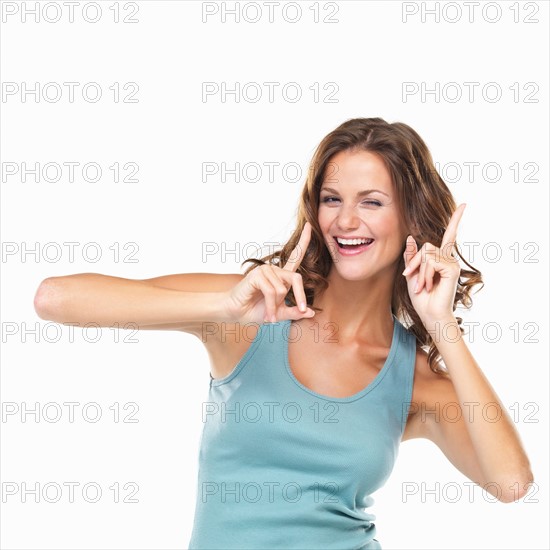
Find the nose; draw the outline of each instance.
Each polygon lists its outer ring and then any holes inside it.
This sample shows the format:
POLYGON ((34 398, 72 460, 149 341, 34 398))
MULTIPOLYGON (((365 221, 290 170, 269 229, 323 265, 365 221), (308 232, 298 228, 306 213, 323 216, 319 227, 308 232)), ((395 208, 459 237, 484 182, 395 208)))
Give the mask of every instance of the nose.
POLYGON ((344 232, 347 232, 357 228, 359 225, 360 218, 357 213, 354 207, 350 204, 346 205, 344 204, 338 209, 337 224, 338 228, 344 232))

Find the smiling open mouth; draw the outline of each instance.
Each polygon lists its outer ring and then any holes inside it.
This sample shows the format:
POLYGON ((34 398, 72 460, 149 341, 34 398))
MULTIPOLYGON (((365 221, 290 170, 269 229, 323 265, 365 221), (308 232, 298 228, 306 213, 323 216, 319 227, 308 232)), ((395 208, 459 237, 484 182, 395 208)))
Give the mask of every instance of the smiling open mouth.
POLYGON ((334 238, 339 248, 346 250, 353 250, 368 246, 375 240, 371 238, 359 239, 342 239, 334 236, 334 238))

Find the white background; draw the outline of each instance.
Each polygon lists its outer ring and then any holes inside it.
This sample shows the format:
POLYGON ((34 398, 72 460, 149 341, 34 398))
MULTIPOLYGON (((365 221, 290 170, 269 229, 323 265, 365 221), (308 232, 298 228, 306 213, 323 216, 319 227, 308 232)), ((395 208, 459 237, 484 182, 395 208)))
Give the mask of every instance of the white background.
MULTIPOLYGON (((113 22, 115 1, 98 2, 103 13, 95 24, 83 19, 82 2, 75 8, 74 23, 62 3, 50 3, 63 8, 58 23, 21 15, 25 3, 4 2, 1 28, 2 302, 2 373, 1 475, 3 484, 1 547, 7 549, 175 549, 188 547, 194 512, 202 402, 208 399, 208 355, 195 336, 172 332, 103 331, 95 344, 78 327, 71 338, 67 327, 54 326, 37 318, 32 297, 44 277, 93 272, 137 279, 179 272, 241 273, 240 262, 256 253, 241 249, 245 243, 283 242, 292 234, 297 204, 312 153, 322 137, 348 118, 381 116, 416 128, 438 163, 463 170, 461 178, 449 169, 446 180, 458 203, 467 202, 458 241, 477 243, 468 258, 482 272, 486 285, 463 317, 481 324, 467 345, 515 420, 538 484, 526 500, 502 505, 477 487, 470 500, 467 482, 434 445, 423 439, 404 442, 389 483, 374 495, 378 538, 385 549, 476 548, 548 548, 548 2, 490 2, 475 6, 473 22, 464 3, 439 2, 439 21, 422 9, 435 9, 435 2, 372 1, 319 2, 320 22, 314 22, 313 2, 300 2, 302 14, 294 24, 283 19, 282 1, 269 22, 269 12, 261 1, 237 21, 219 11, 202 22, 202 3, 188 1, 137 2, 136 23, 113 22), (279 169, 271 183, 266 170, 258 182, 202 176, 203 162, 300 164, 303 176, 293 183, 279 169), (71 183, 66 171, 57 183, 8 172, 23 163, 98 162, 104 176, 95 183, 85 181, 79 168, 71 183), (5 488, 78 482, 73 503, 65 490, 58 502, 7 494, 5 488), (249 96, 202 96, 203 82, 258 83, 265 95, 252 103, 249 96), (21 418, 21 408, 79 402, 74 422, 69 422, 67 406, 57 423, 30 415, 21 418), (456 85, 446 86, 446 95, 402 99, 404 81, 442 89, 447 83, 457 83, 464 96, 454 103, 456 85), (58 83, 64 95, 57 101, 22 96, 20 87, 58 83), (137 483, 139 503, 114 503, 112 484, 137 483), (134 161, 140 167, 135 182, 114 182, 110 166, 134 161), (137 102, 113 101, 112 84, 138 83, 137 102), (82 419, 82 404, 98 402, 103 415, 97 423, 82 419), (81 486, 95 482, 104 491, 96 504, 83 500, 81 486), (303 96, 293 104, 280 95, 285 83, 299 83, 303 96), (81 91, 86 83, 98 83, 103 93, 101 101, 85 101, 81 91), (202 256, 204 242, 235 250, 238 254, 202 256), (81 255, 86 243, 99 243, 102 258, 95 263, 81 255), (124 403, 137 403, 136 423, 122 422, 124 403), (325 83, 337 83, 336 103, 323 102, 325 83), (503 92, 498 102, 481 91, 487 83, 496 83, 503 92), (493 162, 503 170, 497 182, 480 167, 493 162), (47 243, 56 243, 64 251, 58 260, 50 244, 49 260, 42 254, 47 243), (417 483, 420 492, 405 498, 404 483, 417 483), (73 103, 63 82, 79 82, 73 103), (280 82, 271 103, 264 82, 280 82), (72 263, 65 242, 79 243, 72 263), (318 82, 322 93, 317 103, 309 87, 318 82), (114 423, 112 405, 120 403, 121 421, 114 423), (420 489, 434 489, 439 482, 439 503, 432 492, 421 496, 420 489), (130 264, 125 244, 139 247, 130 264), (480 163, 470 180, 465 163, 480 163), (20 252, 39 243, 39 256, 20 252), (539 167, 530 182, 527 162, 539 167), (464 83, 475 82, 473 102, 464 83), (519 162, 518 182, 509 167, 519 162), (262 10, 257 24, 246 21, 262 10), (117 262, 112 245, 121 247, 117 262), (518 323, 517 343, 511 325, 518 323), (38 334, 22 334, 38 326, 38 334), (496 324, 502 333, 494 342, 496 324)), ((119 2, 120 19, 132 14, 132 3, 119 2)), ((288 6, 287 20, 298 12, 288 6)), ((44 18, 54 19, 55 5, 44 18)))

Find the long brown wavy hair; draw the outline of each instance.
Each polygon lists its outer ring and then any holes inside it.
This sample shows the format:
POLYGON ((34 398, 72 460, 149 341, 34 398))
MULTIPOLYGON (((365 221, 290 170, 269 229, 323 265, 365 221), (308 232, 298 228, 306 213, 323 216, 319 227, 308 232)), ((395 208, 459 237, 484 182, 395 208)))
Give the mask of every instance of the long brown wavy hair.
MULTIPOLYGON (((281 266, 285 264, 297 244, 306 221, 310 222, 312 229, 311 239, 304 257, 296 272, 301 273, 308 306, 317 311, 323 310, 313 306, 314 298, 328 287, 327 277, 330 271, 332 260, 318 223, 318 215, 320 190, 330 160, 336 153, 346 150, 363 150, 378 154, 383 160, 391 175, 394 188, 398 198, 398 207, 408 232, 416 241, 419 250, 427 241, 440 248, 444 233, 456 206, 451 192, 435 168, 432 157, 425 143, 413 128, 401 122, 389 123, 381 118, 356 118, 347 120, 323 138, 313 155, 298 206, 296 229, 282 249, 261 258, 247 258, 240 266, 248 262, 254 263, 246 269, 245 275, 261 264, 270 263, 281 266)), ((403 325, 414 334, 420 346, 429 348, 428 363, 433 372, 448 376, 448 372, 440 363, 441 357, 433 341, 411 303, 405 278, 397 275, 393 287, 391 305, 392 312, 403 325)), ((473 286, 480 284, 484 286, 481 273, 466 261, 455 243, 455 252, 471 270, 461 268, 453 306, 453 313, 459 303, 468 309, 472 306, 471 291, 473 286)), ((293 306, 297 304, 291 287, 286 300, 293 306)), ((404 271, 404 260, 401 254, 397 273, 404 271)), ((455 317, 463 335, 462 317, 455 317)), ((402 254, 406 246, 404 242, 402 254)))

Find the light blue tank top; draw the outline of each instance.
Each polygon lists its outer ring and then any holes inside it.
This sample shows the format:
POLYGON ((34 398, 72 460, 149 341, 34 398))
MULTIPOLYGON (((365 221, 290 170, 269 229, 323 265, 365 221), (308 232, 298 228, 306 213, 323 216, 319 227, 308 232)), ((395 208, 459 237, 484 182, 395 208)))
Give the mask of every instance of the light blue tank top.
POLYGON ((384 485, 393 469, 411 401, 417 339, 394 317, 394 329, 390 351, 383 367, 372 382, 357 394, 342 398, 323 396, 301 384, 290 369, 288 358, 288 341, 299 337, 299 327, 289 320, 261 325, 249 348, 230 374, 222 379, 211 379, 208 400, 203 406, 203 426, 199 454, 199 470, 194 523, 188 549, 256 549, 316 549, 372 550, 381 548, 373 521, 376 517, 364 509, 373 505, 372 493, 384 485))

